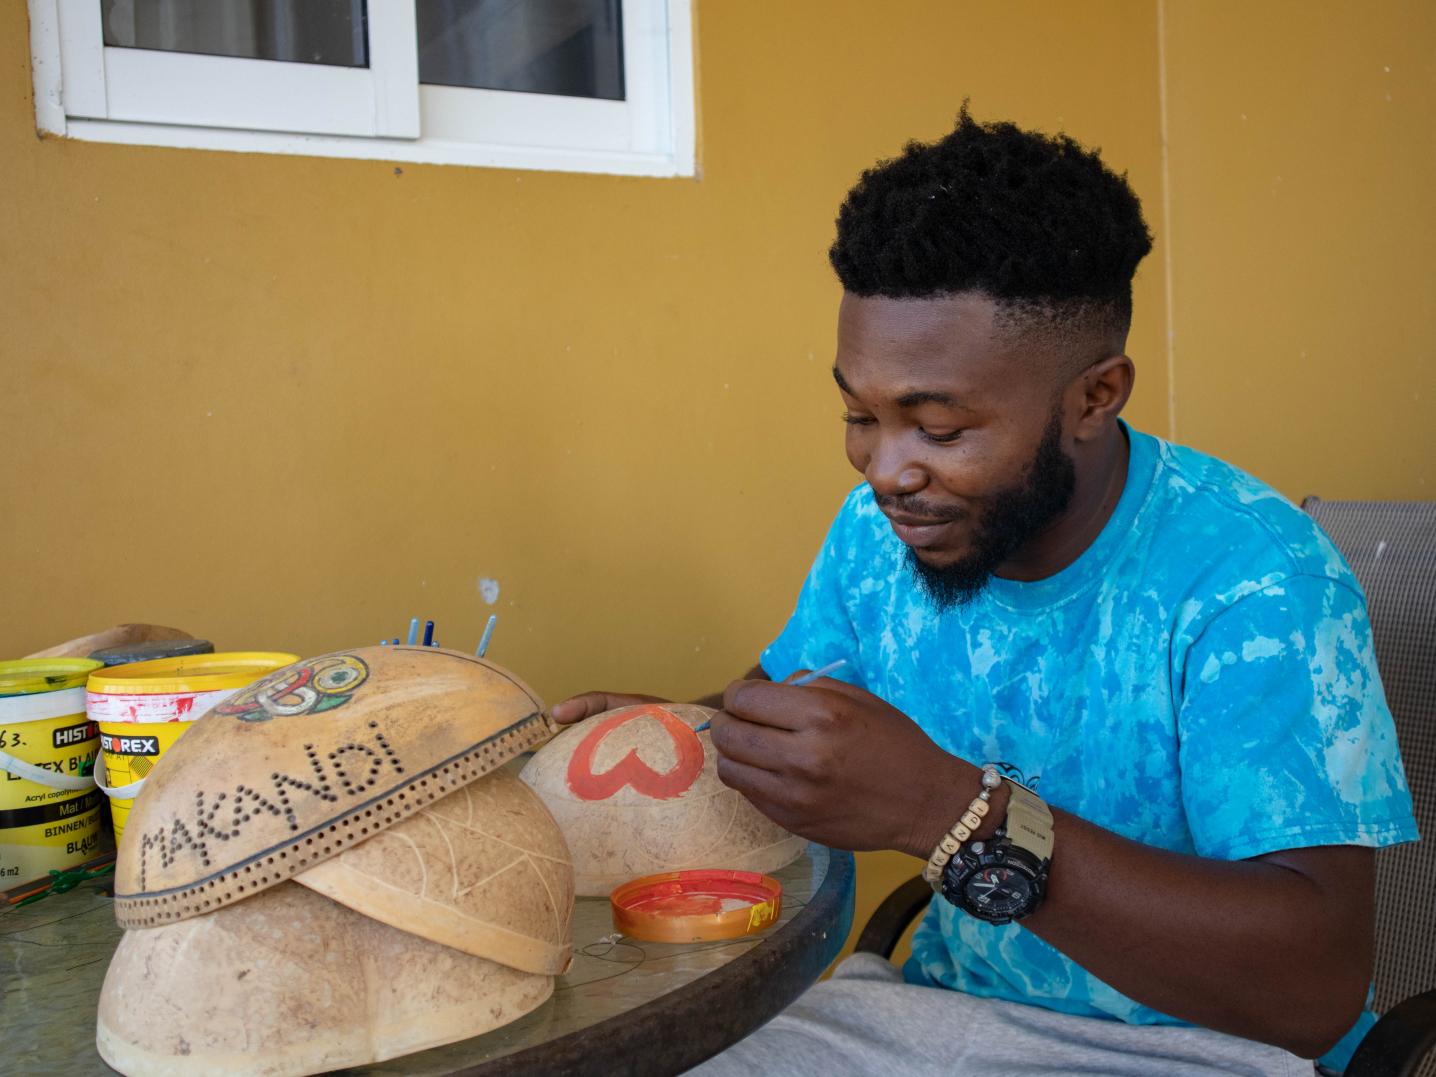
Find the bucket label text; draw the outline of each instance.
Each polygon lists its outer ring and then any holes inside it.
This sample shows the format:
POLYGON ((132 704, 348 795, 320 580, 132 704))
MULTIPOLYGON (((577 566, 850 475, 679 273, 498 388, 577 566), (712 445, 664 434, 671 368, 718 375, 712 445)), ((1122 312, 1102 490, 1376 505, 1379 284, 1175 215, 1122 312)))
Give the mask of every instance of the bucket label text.
POLYGON ((155 756, 160 753, 158 738, 153 736, 118 736, 102 733, 100 737, 103 750, 112 755, 136 755, 155 756))
POLYGON ((97 736, 97 726, 92 722, 87 721, 79 724, 58 728, 53 731, 53 747, 57 749, 81 743, 93 739, 97 736))

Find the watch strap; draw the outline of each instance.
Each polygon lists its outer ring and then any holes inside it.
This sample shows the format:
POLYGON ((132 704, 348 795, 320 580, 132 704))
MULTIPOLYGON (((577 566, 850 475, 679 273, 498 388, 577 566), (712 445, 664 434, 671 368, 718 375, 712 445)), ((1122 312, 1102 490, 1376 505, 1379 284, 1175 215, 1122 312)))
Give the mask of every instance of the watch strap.
POLYGON ((1049 806, 1027 787, 1011 779, 1003 778, 1009 787, 1010 796, 1004 826, 1007 838, 1036 857, 1039 862, 1051 860, 1054 843, 1052 815, 1049 806))

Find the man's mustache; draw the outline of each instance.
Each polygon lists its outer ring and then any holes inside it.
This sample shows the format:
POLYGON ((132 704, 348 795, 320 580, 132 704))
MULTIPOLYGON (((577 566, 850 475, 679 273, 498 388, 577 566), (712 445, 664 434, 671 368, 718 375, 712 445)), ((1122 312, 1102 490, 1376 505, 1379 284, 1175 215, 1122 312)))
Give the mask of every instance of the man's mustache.
POLYGON ((963 509, 953 506, 940 506, 932 504, 915 495, 883 495, 875 494, 875 500, 879 508, 884 512, 933 520, 954 521, 966 518, 969 514, 963 509))

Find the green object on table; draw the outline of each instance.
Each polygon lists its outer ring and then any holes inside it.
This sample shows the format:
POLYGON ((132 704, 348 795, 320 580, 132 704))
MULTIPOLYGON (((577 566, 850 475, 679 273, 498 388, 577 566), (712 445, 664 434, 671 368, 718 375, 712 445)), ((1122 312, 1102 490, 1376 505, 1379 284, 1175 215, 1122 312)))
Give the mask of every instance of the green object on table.
POLYGON ((92 870, 82 868, 69 871, 58 871, 52 869, 49 873, 51 880, 46 888, 15 903, 18 906, 24 906, 38 901, 52 894, 64 893, 73 889, 81 883, 113 872, 115 863, 111 862, 92 870))

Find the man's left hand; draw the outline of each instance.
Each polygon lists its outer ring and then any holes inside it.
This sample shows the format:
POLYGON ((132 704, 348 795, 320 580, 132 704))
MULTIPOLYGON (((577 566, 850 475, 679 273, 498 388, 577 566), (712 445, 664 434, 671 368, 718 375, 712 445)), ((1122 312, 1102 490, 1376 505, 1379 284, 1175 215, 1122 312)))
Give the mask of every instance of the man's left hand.
POLYGON ((872 693, 826 677, 803 687, 746 679, 733 682, 724 693, 724 708, 712 719, 711 738, 718 755, 717 774, 724 783, 744 794, 763 814, 794 833, 828 845, 851 850, 896 849, 926 858, 980 787, 980 771, 939 747, 911 719, 872 693))

